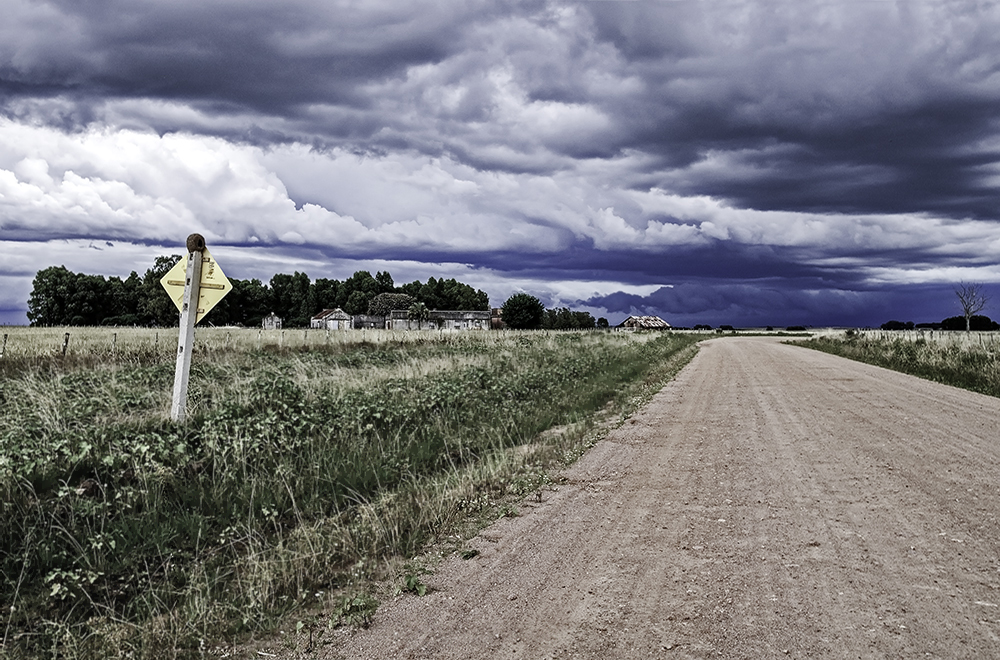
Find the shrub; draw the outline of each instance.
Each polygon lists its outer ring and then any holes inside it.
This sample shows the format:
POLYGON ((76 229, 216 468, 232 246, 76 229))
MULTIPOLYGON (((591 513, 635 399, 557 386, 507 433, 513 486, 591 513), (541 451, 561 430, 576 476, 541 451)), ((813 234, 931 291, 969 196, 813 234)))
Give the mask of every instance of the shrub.
POLYGON ((391 311, 408 309, 415 302, 415 298, 407 294, 393 293, 381 293, 372 298, 368 306, 367 314, 374 316, 389 316, 391 311))
MULTIPOLYGON (((991 331, 1000 330, 1000 324, 994 321, 987 316, 981 315, 973 315, 970 319, 970 325, 969 330, 974 331, 991 331)), ((966 330, 966 321, 964 316, 957 316, 944 319, 941 323, 941 329, 945 330, 962 331, 966 330)))
POLYGON ((538 298, 525 293, 513 294, 502 306, 502 318, 505 325, 512 329, 540 329, 545 311, 544 306, 538 298))

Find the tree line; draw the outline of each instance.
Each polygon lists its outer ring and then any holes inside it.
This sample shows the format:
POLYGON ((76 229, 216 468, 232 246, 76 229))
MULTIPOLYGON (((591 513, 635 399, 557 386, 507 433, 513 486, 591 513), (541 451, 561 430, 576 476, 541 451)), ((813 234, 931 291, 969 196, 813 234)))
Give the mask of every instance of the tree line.
MULTIPOLYGON (((283 319, 284 327, 307 327, 312 317, 323 309, 340 308, 349 314, 384 313, 384 309, 405 300, 424 304, 428 309, 473 310, 490 310, 488 294, 456 280, 429 278, 426 282, 414 281, 397 287, 388 272, 358 271, 344 281, 322 278, 312 281, 306 273, 275 274, 267 285, 258 280, 229 278, 233 288, 204 319, 203 323, 215 325, 259 326, 263 318, 273 312, 283 319)), ((154 263, 141 277, 134 271, 126 278, 74 273, 61 265, 37 271, 28 303, 28 320, 32 326, 176 326, 179 316, 175 306, 160 284, 160 280, 182 257, 176 256, 157 256, 154 263)))
POLYGON ((546 309, 538 298, 525 293, 515 293, 502 306, 502 317, 506 327, 514 329, 539 329, 562 330, 605 328, 609 325, 607 319, 602 317, 596 320, 590 313, 582 311, 573 311, 566 307, 546 309))
POLYGON ((1000 324, 985 315, 971 315, 968 320, 963 316, 956 316, 947 318, 939 322, 915 323, 911 321, 903 322, 895 320, 891 320, 881 324, 880 329, 885 330, 940 330, 963 331, 967 330, 974 331, 995 331, 1000 330, 1000 324))
POLYGON ((1000 330, 1000 323, 995 322, 987 316, 978 314, 986 307, 990 300, 990 296, 986 293, 985 286, 981 283, 972 283, 960 282, 954 290, 960 304, 963 314, 959 316, 950 317, 943 320, 939 323, 925 323, 915 324, 911 321, 903 322, 895 320, 891 320, 881 325, 882 330, 939 329, 946 330, 985 331, 995 331, 1000 330))

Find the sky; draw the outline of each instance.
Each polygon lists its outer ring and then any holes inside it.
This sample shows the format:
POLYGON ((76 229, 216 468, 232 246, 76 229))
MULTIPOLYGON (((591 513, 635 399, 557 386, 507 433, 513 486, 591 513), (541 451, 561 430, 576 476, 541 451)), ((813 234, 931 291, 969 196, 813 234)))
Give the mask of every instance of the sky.
POLYGON ((1000 3, 971 0, 283 0, 5 0, 0 30, 0 323, 23 324, 35 272, 53 265, 104 276, 144 273, 158 255, 181 254, 187 234, 199 232, 229 277, 269 279, 277 272, 343 279, 358 270, 389 270, 397 283, 451 276, 488 292, 495 307, 518 291, 618 322, 631 314, 657 314, 674 325, 876 326, 888 320, 936 321, 961 313, 954 291, 959 282, 981 282, 994 297, 983 313, 1000 318, 1000 3))

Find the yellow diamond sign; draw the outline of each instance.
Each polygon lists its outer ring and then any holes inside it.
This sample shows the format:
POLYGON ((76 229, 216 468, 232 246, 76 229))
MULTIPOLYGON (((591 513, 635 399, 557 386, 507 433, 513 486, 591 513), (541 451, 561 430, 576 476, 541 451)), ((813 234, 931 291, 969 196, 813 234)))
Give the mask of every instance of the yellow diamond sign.
MULTIPOLYGON (((200 322, 205 315, 232 289, 232 284, 226 277, 221 268, 212 256, 206 247, 202 253, 202 271, 199 289, 199 296, 197 314, 195 323, 200 322)), ((161 280, 161 284, 180 311, 183 305, 183 299, 186 279, 187 257, 183 257, 161 280)))

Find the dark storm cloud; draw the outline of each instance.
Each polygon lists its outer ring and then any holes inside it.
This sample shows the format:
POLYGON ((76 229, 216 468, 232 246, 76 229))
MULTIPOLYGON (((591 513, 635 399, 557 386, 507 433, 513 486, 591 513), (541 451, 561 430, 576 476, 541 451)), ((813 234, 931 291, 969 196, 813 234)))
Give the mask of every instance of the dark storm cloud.
POLYGON ((202 230, 217 244, 322 255, 326 258, 464 264, 525 284, 575 282, 547 295, 557 302, 576 290, 587 303, 624 313, 633 308, 719 315, 787 316, 790 321, 880 313, 928 282, 995 278, 1000 231, 1000 5, 970 1, 860 2, 761 0, 599 2, 486 0, 228 2, 91 0, 47 2, 9 1, 0 20, 0 226, 7 241, 112 240, 136 245, 167 244, 176 232, 202 230), (621 284, 622 293, 586 289, 592 280, 621 284))
POLYGON ((660 289, 646 296, 618 292, 579 302, 622 316, 632 314, 656 314, 678 327, 691 327, 698 324, 784 327, 789 325, 832 326, 877 326, 889 320, 912 321, 916 323, 936 322, 961 313, 952 287, 938 285, 917 285, 883 288, 830 288, 827 282, 803 280, 767 280, 725 283, 704 281, 694 281, 660 289))
POLYGON ((21 95, 34 86, 44 94, 59 90, 71 93, 171 98, 242 104, 267 111, 285 111, 303 102, 360 100, 350 89, 359 82, 389 76, 410 65, 442 58, 455 37, 455 14, 435 11, 433 4, 408 3, 395 11, 339 11, 333 3, 143 3, 72 0, 53 4, 60 12, 57 22, 76 36, 70 44, 53 43, 40 33, 26 35, 23 47, 29 54, 3 66, 5 88, 21 95))
POLYGON ((957 217, 995 218, 998 196, 990 176, 1000 158, 998 107, 1000 103, 1000 17, 995 6, 972 2, 907 3, 687 2, 478 3, 137 3, 90 0, 14 6, 23 23, 47 30, 9 30, 0 49, 0 93, 8 116, 40 114, 59 125, 97 121, 109 100, 150 99, 186 104, 204 116, 201 121, 170 116, 145 117, 158 131, 192 128, 260 143, 289 140, 368 151, 414 149, 432 156, 448 154, 481 169, 543 174, 582 159, 607 158, 631 149, 655 158, 632 185, 665 187, 682 194, 711 195, 745 208, 850 213, 934 212, 957 217), (490 77, 500 69, 524 96, 521 103, 579 108, 585 129, 546 127, 539 113, 504 122, 503 85, 490 77), (232 118, 213 124, 211 116, 232 118))
MULTIPOLYGON (((73 104, 72 116, 84 123, 93 120, 106 100, 152 99, 189 104, 207 115, 240 115, 300 119, 314 103, 344 109, 342 114, 311 122, 320 142, 329 137, 366 136, 382 124, 359 117, 353 112, 371 110, 372 100, 360 88, 367 84, 400 75, 408 67, 441 60, 461 44, 460 26, 484 12, 473 3, 447 6, 429 1, 399 4, 302 2, 212 3, 189 2, 145 3, 93 0, 50 3, 42 6, 15 2, 23 21, 45 30, 8 32, 0 52, 0 95, 9 114, 24 114, 20 99, 58 98, 73 104)), ((37 106, 59 121, 60 106, 37 106)))
POLYGON ((930 211, 956 216, 996 218, 997 186, 982 183, 982 166, 997 164, 1000 154, 995 141, 1000 93, 1000 36, 997 5, 973 2, 922 3, 724 2, 707 11, 698 3, 638 3, 589 3, 598 36, 612 44, 627 61, 626 69, 642 78, 647 86, 639 98, 627 99, 633 113, 616 113, 629 127, 628 146, 661 155, 666 173, 657 183, 685 193, 714 195, 749 208, 848 212, 897 212, 930 211))

